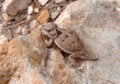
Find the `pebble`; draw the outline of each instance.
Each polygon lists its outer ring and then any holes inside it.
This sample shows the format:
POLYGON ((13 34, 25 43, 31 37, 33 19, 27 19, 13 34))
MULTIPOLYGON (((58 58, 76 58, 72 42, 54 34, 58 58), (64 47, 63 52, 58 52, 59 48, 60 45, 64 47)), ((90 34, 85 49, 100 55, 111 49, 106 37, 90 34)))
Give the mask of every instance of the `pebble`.
POLYGON ((38 20, 40 24, 44 24, 48 22, 50 15, 49 16, 49 11, 47 9, 43 9, 45 10, 42 10, 40 14, 37 18, 37 20, 38 20))
POLYGON ((18 12, 23 10, 27 8, 32 1, 33 0, 4 0, 4 2, 2 4, 2 11, 7 13, 8 14, 13 16, 17 14, 18 12))
POLYGON ((120 8, 117 8, 118 11, 120 11, 120 8))
POLYGON ((29 7, 28 5, 27 13, 31 15, 33 12, 33 6, 31 4, 29 7))
POLYGON ((3 35, 1 35, 0 38, 0 44, 5 44, 3 43, 8 42, 8 39, 3 35))
POLYGON ((49 0, 38 0, 38 1, 41 5, 45 5, 48 1, 49 0))
POLYGON ((29 27, 31 28, 29 29, 33 29, 37 28, 38 24, 39 26, 39 22, 37 20, 33 20, 32 22, 31 20, 29 27))
POLYGON ((29 33, 28 29, 28 25, 25 25, 22 29, 22 33, 23 35, 27 35, 29 33))
POLYGON ((9 29, 8 31, 7 29, 7 36, 5 37, 7 37, 9 41, 13 39, 14 35, 13 37, 13 31, 9 29))
POLYGON ((27 20, 30 20, 32 18, 31 15, 27 15, 27 20))
POLYGON ((39 12, 39 8, 34 8, 34 13, 38 13, 39 12))
POLYGON ((65 2, 65 0, 55 0, 55 3, 58 3, 65 2))
POLYGON ((51 13, 51 19, 56 19, 59 14, 60 14, 61 9, 62 8, 58 7, 57 10, 51 13))
POLYGON ((20 26, 16 29, 16 33, 19 34, 22 32, 22 27, 20 26))
POLYGON ((6 13, 2 13, 2 16, 5 21, 9 21, 13 20, 13 17, 9 15, 6 13))

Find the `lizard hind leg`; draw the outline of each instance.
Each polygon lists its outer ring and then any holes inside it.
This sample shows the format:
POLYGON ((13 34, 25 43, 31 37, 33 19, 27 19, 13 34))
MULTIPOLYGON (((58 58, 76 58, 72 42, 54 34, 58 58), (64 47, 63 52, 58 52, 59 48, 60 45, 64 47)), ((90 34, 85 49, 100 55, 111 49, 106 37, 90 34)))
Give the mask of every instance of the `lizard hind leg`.
POLYGON ((84 61, 82 60, 87 60, 94 61, 99 59, 98 56, 93 56, 87 55, 84 51, 84 53, 80 51, 81 52, 72 53, 74 54, 69 55, 69 60, 68 58, 69 62, 69 66, 71 67, 75 67, 78 66, 79 63, 78 63, 76 59, 77 59, 82 62, 84 61))
POLYGON ((90 55, 85 52, 81 51, 79 51, 79 53, 78 51, 76 55, 78 55, 81 59, 86 60, 95 61, 99 59, 99 57, 94 55, 90 55))
POLYGON ((79 66, 79 64, 77 60, 75 60, 79 58, 79 55, 76 55, 79 53, 74 53, 70 55, 69 54, 68 63, 69 67, 75 67, 79 66))

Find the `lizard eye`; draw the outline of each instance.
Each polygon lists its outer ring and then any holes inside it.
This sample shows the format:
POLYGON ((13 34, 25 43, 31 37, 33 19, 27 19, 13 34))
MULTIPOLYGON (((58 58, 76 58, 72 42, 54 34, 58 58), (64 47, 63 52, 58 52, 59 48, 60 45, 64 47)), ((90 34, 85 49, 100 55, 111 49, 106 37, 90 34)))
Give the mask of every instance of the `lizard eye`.
POLYGON ((51 31, 48 29, 44 29, 44 31, 49 32, 51 31))
POLYGON ((51 32, 50 28, 49 30, 46 31, 51 32))

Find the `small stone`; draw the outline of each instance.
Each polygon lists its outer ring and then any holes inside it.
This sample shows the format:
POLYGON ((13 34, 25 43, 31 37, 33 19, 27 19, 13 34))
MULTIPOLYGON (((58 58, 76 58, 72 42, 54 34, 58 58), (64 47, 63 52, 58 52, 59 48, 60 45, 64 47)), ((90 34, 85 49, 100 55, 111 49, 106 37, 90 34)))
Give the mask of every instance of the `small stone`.
POLYGON ((13 34, 12 30, 9 29, 7 33, 8 33, 6 37, 7 37, 9 41, 13 39, 13 34))
POLYGON ((31 2, 33 0, 5 0, 2 5, 2 11, 5 12, 10 15, 15 15, 20 11, 26 9, 31 2))
POLYGON ((30 26, 30 29, 34 29, 37 28, 38 24, 39 26, 39 22, 37 20, 33 20, 33 22, 32 20, 29 26, 30 26))
POLYGON ((31 4, 29 7, 28 5, 27 13, 31 15, 33 12, 33 6, 31 4))
POLYGON ((61 10, 59 6, 57 9, 57 10, 51 13, 51 19, 55 19, 60 13, 61 10))
POLYGON ((32 18, 31 15, 27 15, 27 20, 30 20, 32 18))
POLYGON ((2 31, 2 30, 7 24, 6 20, 4 23, 0 24, 0 35, 2 31))
POLYGON ((49 0, 38 0, 38 1, 41 5, 45 5, 48 1, 49 0))
POLYGON ((45 45, 42 40, 42 38, 40 34, 41 33, 38 28, 36 31, 32 31, 34 32, 30 35, 29 36, 21 35, 22 38, 21 39, 19 35, 19 37, 15 38, 9 42, 5 43, 2 45, 0 45, 0 84, 31 84, 47 84, 46 80, 44 80, 39 72, 44 68, 44 61, 46 61, 46 57, 47 49, 45 45), (29 77, 28 75, 29 73, 29 77))
POLYGON ((44 24, 48 22, 50 16, 48 10, 46 8, 44 11, 43 9, 37 19, 40 23, 40 24, 44 24))
POLYGON ((14 18, 6 13, 2 13, 2 17, 3 17, 5 21, 9 21, 14 20, 12 19, 14 18))
POLYGON ((29 33, 28 29, 28 25, 25 25, 22 29, 22 33, 23 35, 27 35, 29 33))
POLYGON ((3 35, 1 35, 0 38, 0 44, 3 44, 9 40, 3 35))
POLYGON ((64 0, 55 0, 55 3, 60 3, 66 1, 64 0))
POLYGON ((38 13, 39 12, 39 8, 34 8, 34 13, 38 13))
POLYGON ((120 7, 119 7, 115 9, 119 10, 117 11, 120 11, 120 7))
POLYGON ((20 26, 16 29, 16 33, 19 34, 22 32, 22 27, 20 26))
POLYGON ((59 12, 55 11, 56 12, 52 12, 51 15, 51 19, 55 19, 59 14, 59 12))

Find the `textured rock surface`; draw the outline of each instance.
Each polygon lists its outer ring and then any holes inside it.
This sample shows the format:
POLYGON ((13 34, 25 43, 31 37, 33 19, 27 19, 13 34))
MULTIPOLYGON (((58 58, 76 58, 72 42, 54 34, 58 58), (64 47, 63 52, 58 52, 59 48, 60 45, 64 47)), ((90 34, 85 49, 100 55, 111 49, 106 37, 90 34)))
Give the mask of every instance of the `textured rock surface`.
POLYGON ((119 84, 120 82, 120 66, 119 68, 120 62, 120 53, 119 55, 120 49, 120 11, 117 10, 119 2, 115 2, 115 0, 110 1, 104 0, 81 0, 70 4, 63 12, 58 18, 56 21, 56 23, 59 27, 64 28, 71 28, 75 30, 79 35, 82 40, 83 38, 84 43, 85 43, 87 48, 89 52, 94 53, 92 54, 97 55, 101 58, 96 62, 88 62, 89 69, 88 78, 88 83, 93 84, 119 84))
POLYGON ((31 2, 33 0, 5 0, 3 4, 2 10, 10 15, 16 15, 17 13, 18 12, 22 10, 27 8, 27 7, 31 2))
POLYGON ((42 78, 38 78, 39 74, 39 70, 41 69, 42 65, 41 65, 44 60, 43 58, 45 58, 47 49, 46 48, 44 44, 40 38, 41 34, 40 36, 40 31, 39 29, 34 31, 37 31, 30 34, 32 35, 26 36, 21 36, 12 40, 11 42, 1 45, 0 46, 0 62, 1 60, 0 65, 0 84, 7 84, 9 81, 9 84, 13 84, 14 82, 14 84, 25 83, 25 84, 29 83, 36 84, 32 82, 39 82, 39 81, 42 82, 42 78), (36 77, 35 79, 33 78, 36 77), (36 79, 37 81, 35 81, 36 79))
POLYGON ((27 36, 20 36, 7 43, 0 45, 0 84, 20 84, 24 83, 25 84, 29 83, 34 84, 81 84, 79 83, 83 84, 84 81, 82 79, 87 77, 87 72, 86 74, 87 66, 87 62, 81 62, 81 67, 76 69, 68 67, 64 58, 59 49, 55 48, 50 49, 48 50, 43 42, 43 41, 40 34, 40 27, 36 29, 33 32, 27 36))
MULTIPOLYGON (((118 9, 118 2, 115 0, 81 0, 73 2, 64 9, 63 13, 59 16, 55 22, 60 28, 71 28, 76 31, 86 46, 88 52, 89 52, 93 55, 98 55, 100 59, 97 61, 86 61, 80 60, 76 62, 80 65, 78 67, 74 68, 70 68, 68 65, 68 58, 67 54, 62 53, 56 46, 52 46, 54 47, 48 49, 45 45, 41 36, 41 26, 36 20, 32 20, 30 23, 29 28, 31 31, 31 33, 26 35, 22 35, 12 39, 10 42, 7 42, 0 44, 0 84, 55 84, 119 84, 120 82, 120 66, 119 68, 120 62, 120 54, 119 56, 120 48, 120 16, 120 12, 118 9)), ((47 23, 50 17, 47 10, 47 13, 44 9, 43 15, 41 12, 41 18, 38 18, 38 21, 42 24, 47 23)), ((11 31, 10 33, 8 29, 8 36, 12 36, 11 31)), ((19 33, 23 30, 17 30, 17 33, 19 33)))

